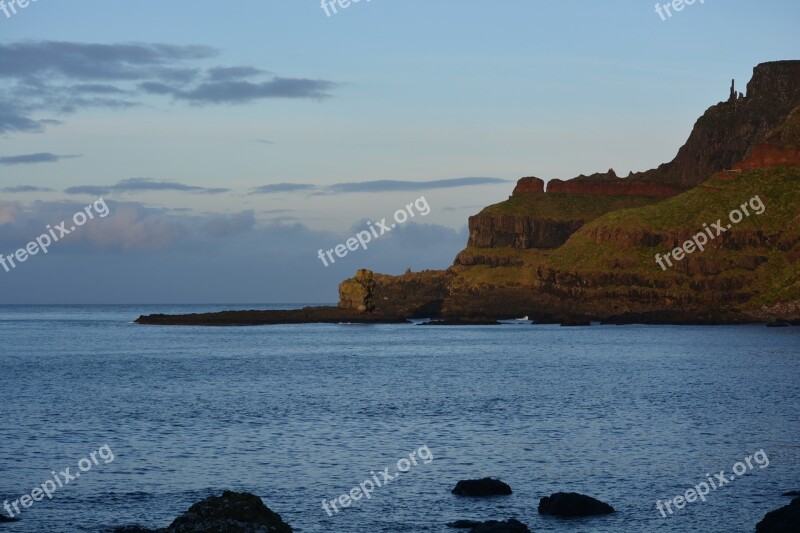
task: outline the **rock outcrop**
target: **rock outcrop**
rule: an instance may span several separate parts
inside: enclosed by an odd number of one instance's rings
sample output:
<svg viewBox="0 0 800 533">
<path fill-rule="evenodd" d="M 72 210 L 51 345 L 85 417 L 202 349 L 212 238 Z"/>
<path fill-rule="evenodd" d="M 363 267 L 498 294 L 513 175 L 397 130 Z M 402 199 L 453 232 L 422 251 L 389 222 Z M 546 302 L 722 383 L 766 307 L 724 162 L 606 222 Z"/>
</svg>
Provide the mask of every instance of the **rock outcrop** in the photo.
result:
<svg viewBox="0 0 800 533">
<path fill-rule="evenodd" d="M 797 533 L 800 529 L 800 498 L 795 498 L 790 504 L 776 510 L 769 512 L 765 516 L 756 526 L 756 533 Z"/>
<path fill-rule="evenodd" d="M 448 524 L 448 527 L 459 529 L 469 529 L 469 533 L 530 533 L 530 529 L 524 524 L 513 518 L 503 521 L 498 521 L 494 520 L 482 522 L 467 520 L 461 520 Z"/>
<path fill-rule="evenodd" d="M 488 207 L 469 219 L 470 240 L 448 271 L 398 277 L 375 275 L 375 312 L 404 312 L 446 319 L 504 319 L 527 315 L 536 322 L 575 323 L 597 320 L 609 323 L 649 322 L 682 324 L 693 323 L 796 322 L 800 317 L 800 164 L 795 156 L 800 148 L 800 112 L 789 107 L 800 102 L 800 61 L 759 64 L 745 96 L 735 93 L 733 98 L 713 107 L 698 122 L 689 140 L 675 160 L 652 171 L 621 179 L 613 171 L 555 183 L 542 193 L 539 178 L 522 178 L 507 201 Z M 721 228 L 701 250 L 660 268 L 655 258 L 674 251 L 719 220 Z M 764 204 L 762 214 L 750 214 L 727 227 L 729 213 L 755 197 Z M 351 300 L 342 301 L 347 308 L 356 309 Z M 676 196 L 675 191 L 700 184 Z"/>
<path fill-rule="evenodd" d="M 458 482 L 451 492 L 456 495 L 463 496 L 480 497 L 484 497 L 502 495 L 511 495 L 512 491 L 509 485 L 497 479 L 487 478 L 473 480 L 463 480 Z"/>
<path fill-rule="evenodd" d="M 620 178 L 612 171 L 563 182 L 554 181 L 544 193 L 542 180 L 532 177 L 522 178 L 507 201 L 487 207 L 469 220 L 469 242 L 449 269 L 390 276 L 363 270 L 341 284 L 339 308 L 310 308 L 293 311 L 257 311 L 169 317 L 158 315 L 140 318 L 137 323 L 215 325 L 311 322 L 376 322 L 423 318 L 444 319 L 444 323 L 473 323 L 526 316 L 538 323 L 584 324 L 588 322 L 698 324 L 800 321 L 800 104 L 800 60 L 757 65 L 745 96 L 733 90 L 728 101 L 713 106 L 701 117 L 675 159 L 651 171 Z M 680 252 L 695 236 L 705 233 L 708 237 L 700 250 Z M 735 222 L 729 216 L 748 206 L 752 209 Z M 658 260 L 675 253 L 668 267 Z"/>
<path fill-rule="evenodd" d="M 205 533 L 211 532 L 220 533 L 292 533 L 292 528 L 282 520 L 281 516 L 266 507 L 261 499 L 253 494 L 225 491 L 222 495 L 209 497 L 191 506 L 186 512 L 176 519 L 166 528 L 152 530 L 136 526 L 129 526 L 117 528 L 114 533 Z"/>
<path fill-rule="evenodd" d="M 468 246 L 480 248 L 491 248 L 510 247 L 522 249 L 537 248 L 556 248 L 564 244 L 571 235 L 585 224 L 586 220 L 581 218 L 573 220 L 558 221 L 549 219 L 540 219 L 529 216 L 501 215 L 476 215 L 469 218 L 469 237 Z"/>
<path fill-rule="evenodd" d="M 535 177 L 524 177 L 517 181 L 517 184 L 511 195 L 516 195 L 528 193 L 545 193 L 545 185 L 542 179 Z"/>
<path fill-rule="evenodd" d="M 685 189 L 673 185 L 649 181 L 630 179 L 620 179 L 612 168 L 606 173 L 587 176 L 582 175 L 567 181 L 556 179 L 550 180 L 547 184 L 547 192 L 551 193 L 596 195 L 601 196 L 636 196 L 656 198 L 666 198 L 677 195 Z"/>
<path fill-rule="evenodd" d="M 560 492 L 547 497 L 541 498 L 538 507 L 538 512 L 541 514 L 569 517 L 600 515 L 614 513 L 613 507 L 603 502 L 592 497 L 573 492 L 569 493 Z"/>
</svg>

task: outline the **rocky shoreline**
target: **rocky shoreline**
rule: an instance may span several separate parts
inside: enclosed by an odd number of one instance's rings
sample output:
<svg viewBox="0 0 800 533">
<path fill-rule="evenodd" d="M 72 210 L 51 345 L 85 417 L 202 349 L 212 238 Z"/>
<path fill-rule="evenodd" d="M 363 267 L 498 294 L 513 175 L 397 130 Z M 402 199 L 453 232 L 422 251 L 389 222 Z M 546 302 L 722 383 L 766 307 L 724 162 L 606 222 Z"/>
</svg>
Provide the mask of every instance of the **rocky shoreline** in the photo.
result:
<svg viewBox="0 0 800 533">
<path fill-rule="evenodd" d="M 166 528 L 150 529 L 137 525 L 122 526 L 114 529 L 114 533 L 292 533 L 292 527 L 282 519 L 281 515 L 268 508 L 257 495 L 225 491 L 222 495 L 209 497 L 193 505 Z M 541 515 L 548 515 L 561 519 L 600 516 L 617 512 L 611 505 L 589 496 L 573 492 L 560 492 L 540 498 L 537 511 Z M 794 498 L 790 504 L 768 513 L 755 527 L 756 533 L 785 533 L 796 532 L 800 519 L 800 498 Z M 499 480 L 488 478 L 460 481 L 451 492 L 459 497 L 478 498 L 500 498 L 512 494 L 511 487 Z M 468 530 L 468 533 L 531 533 L 529 527 L 514 517 L 501 521 L 456 520 L 445 525 L 450 528 Z"/>
<path fill-rule="evenodd" d="M 307 307 L 294 310 L 254 310 L 170 315 L 164 314 L 141 315 L 134 322 L 141 325 L 224 327 L 238 327 L 291 324 L 411 324 L 412 319 L 425 320 L 419 325 L 428 326 L 503 326 L 503 321 L 514 320 L 516 315 L 511 313 L 477 316 L 416 316 L 412 314 L 392 314 L 361 313 L 334 307 Z M 593 322 L 603 325 L 684 325 L 688 326 L 731 325 L 765 325 L 769 327 L 800 326 L 800 320 L 763 321 L 740 315 L 708 314 L 684 314 L 673 312 L 634 313 L 605 317 L 594 317 L 583 315 L 552 315 L 529 313 L 531 325 L 559 325 L 567 327 L 589 327 Z"/>
</svg>

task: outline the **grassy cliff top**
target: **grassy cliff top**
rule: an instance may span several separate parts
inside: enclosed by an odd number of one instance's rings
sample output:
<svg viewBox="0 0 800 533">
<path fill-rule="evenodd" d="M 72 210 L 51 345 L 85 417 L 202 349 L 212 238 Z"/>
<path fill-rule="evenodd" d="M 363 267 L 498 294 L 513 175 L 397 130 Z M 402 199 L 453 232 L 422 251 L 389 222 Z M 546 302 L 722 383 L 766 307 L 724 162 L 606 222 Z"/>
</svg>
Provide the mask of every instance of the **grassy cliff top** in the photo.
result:
<svg viewBox="0 0 800 533">
<path fill-rule="evenodd" d="M 736 172 L 723 172 L 713 177 L 694 189 L 655 204 L 633 209 L 609 213 L 589 223 L 579 231 L 583 233 L 602 226 L 612 227 L 627 231 L 645 230 L 656 231 L 700 231 L 703 223 L 710 224 L 721 218 L 727 226 L 729 213 L 757 195 L 766 207 L 762 215 L 751 214 L 735 227 L 760 229 L 768 233 L 779 232 L 788 229 L 786 224 L 796 218 L 800 208 L 800 169 L 791 166 Z M 748 209 L 752 214 L 753 210 L 748 204 Z"/>
</svg>

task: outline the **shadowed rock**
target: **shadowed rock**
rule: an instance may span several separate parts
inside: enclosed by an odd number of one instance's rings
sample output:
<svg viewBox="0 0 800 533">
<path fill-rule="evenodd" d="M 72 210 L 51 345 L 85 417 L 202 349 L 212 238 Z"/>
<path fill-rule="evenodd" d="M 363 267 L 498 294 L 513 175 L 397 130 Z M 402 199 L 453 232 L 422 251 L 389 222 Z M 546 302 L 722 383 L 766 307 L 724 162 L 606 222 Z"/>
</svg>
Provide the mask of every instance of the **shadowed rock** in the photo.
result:
<svg viewBox="0 0 800 533">
<path fill-rule="evenodd" d="M 113 533 L 205 533 L 209 532 L 222 533 L 292 533 L 292 528 L 281 519 L 280 515 L 267 508 L 260 498 L 252 494 L 226 491 L 220 496 L 212 496 L 193 505 L 167 528 L 152 530 L 137 526 L 127 526 L 115 529 Z"/>
<path fill-rule="evenodd" d="M 511 495 L 512 491 L 509 485 L 499 480 L 486 477 L 478 480 L 463 480 L 458 482 L 456 486 L 451 492 L 456 495 L 462 496 L 479 497 L 483 497 L 501 495 Z"/>
<path fill-rule="evenodd" d="M 763 519 L 756 525 L 756 533 L 797 533 L 800 529 L 800 498 L 796 498 L 788 505 L 767 513 Z"/>
<path fill-rule="evenodd" d="M 559 492 L 548 497 L 544 497 L 539 501 L 538 510 L 540 514 L 571 517 L 609 514 L 616 511 L 611 506 L 594 498 L 584 495 L 576 493 L 567 493 Z"/>
<path fill-rule="evenodd" d="M 505 521 L 490 521 L 482 522 L 467 520 L 461 520 L 448 524 L 448 527 L 460 529 L 469 529 L 469 533 L 530 533 L 530 529 L 524 524 L 514 519 L 510 519 Z"/>
</svg>

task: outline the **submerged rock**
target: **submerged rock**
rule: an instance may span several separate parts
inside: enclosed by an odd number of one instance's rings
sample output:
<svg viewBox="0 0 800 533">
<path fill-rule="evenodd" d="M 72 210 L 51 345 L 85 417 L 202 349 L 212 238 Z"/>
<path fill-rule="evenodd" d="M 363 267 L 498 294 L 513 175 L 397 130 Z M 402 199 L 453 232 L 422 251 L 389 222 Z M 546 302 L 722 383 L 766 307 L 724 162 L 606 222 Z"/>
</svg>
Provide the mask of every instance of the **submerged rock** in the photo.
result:
<svg viewBox="0 0 800 533">
<path fill-rule="evenodd" d="M 167 528 L 152 530 L 137 526 L 127 526 L 115 529 L 113 533 L 205 533 L 209 532 L 222 533 L 292 533 L 292 529 L 279 515 L 268 508 L 259 497 L 249 493 L 240 493 L 226 491 L 220 496 L 212 496 L 193 505 Z"/>
<path fill-rule="evenodd" d="M 559 492 L 548 497 L 544 497 L 540 500 L 537 511 L 541 514 L 570 517 L 597 515 L 614 513 L 615 511 L 610 505 L 591 497 L 577 493 L 569 493 Z"/>
<path fill-rule="evenodd" d="M 483 497 L 501 495 L 511 495 L 512 491 L 509 485 L 499 480 L 486 477 L 478 480 L 462 480 L 458 482 L 456 486 L 451 492 L 456 495 L 462 496 Z"/>
<path fill-rule="evenodd" d="M 16 522 L 20 520 L 17 518 L 8 517 L 2 514 L 0 514 L 0 523 L 7 523 Z"/>
<path fill-rule="evenodd" d="M 462 529 L 469 529 L 469 533 L 530 533 L 530 529 L 524 524 L 515 519 L 511 519 L 504 521 L 497 521 L 493 520 L 484 522 L 473 521 L 469 520 L 461 520 L 448 524 L 448 527 Z"/>
<path fill-rule="evenodd" d="M 763 519 L 756 525 L 756 533 L 797 533 L 800 529 L 800 498 L 795 498 L 790 504 L 776 510 L 767 513 Z"/>
</svg>

